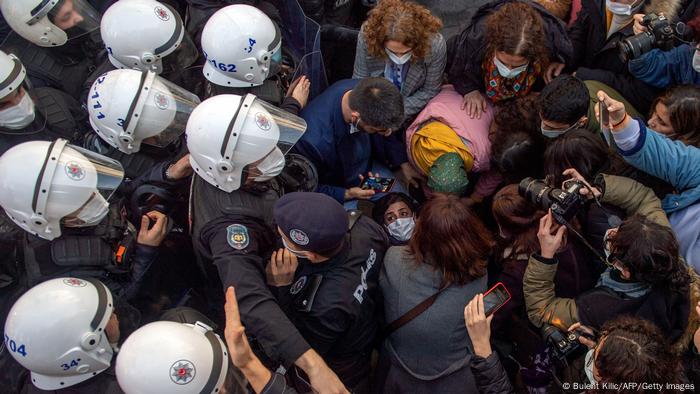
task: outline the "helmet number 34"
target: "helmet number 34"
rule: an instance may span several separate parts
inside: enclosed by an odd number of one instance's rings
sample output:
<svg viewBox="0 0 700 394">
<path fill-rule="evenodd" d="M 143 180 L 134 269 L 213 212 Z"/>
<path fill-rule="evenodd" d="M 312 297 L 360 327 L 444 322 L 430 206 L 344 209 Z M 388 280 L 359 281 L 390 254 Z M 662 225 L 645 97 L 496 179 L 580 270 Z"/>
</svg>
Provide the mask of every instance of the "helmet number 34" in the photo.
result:
<svg viewBox="0 0 700 394">
<path fill-rule="evenodd" d="M 28 356 L 24 344 L 18 344 L 6 334 L 5 335 L 5 344 L 8 349 L 14 353 L 18 353 L 24 357 Z"/>
</svg>

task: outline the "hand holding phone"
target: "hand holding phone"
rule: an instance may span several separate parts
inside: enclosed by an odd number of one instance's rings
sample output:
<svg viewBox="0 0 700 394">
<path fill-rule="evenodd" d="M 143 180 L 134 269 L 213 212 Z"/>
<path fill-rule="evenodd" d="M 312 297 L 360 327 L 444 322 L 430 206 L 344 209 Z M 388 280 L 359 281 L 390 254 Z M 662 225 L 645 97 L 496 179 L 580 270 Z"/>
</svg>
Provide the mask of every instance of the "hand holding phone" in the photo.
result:
<svg viewBox="0 0 700 394">
<path fill-rule="evenodd" d="M 364 179 L 360 187 L 360 188 L 364 190 L 373 190 L 379 193 L 388 192 L 393 187 L 395 180 L 394 178 L 387 178 L 381 177 L 369 176 Z"/>
<path fill-rule="evenodd" d="M 494 313 L 498 310 L 504 305 L 511 299 L 511 295 L 505 286 L 502 282 L 499 282 L 496 284 L 484 294 L 484 310 L 487 317 Z"/>
</svg>

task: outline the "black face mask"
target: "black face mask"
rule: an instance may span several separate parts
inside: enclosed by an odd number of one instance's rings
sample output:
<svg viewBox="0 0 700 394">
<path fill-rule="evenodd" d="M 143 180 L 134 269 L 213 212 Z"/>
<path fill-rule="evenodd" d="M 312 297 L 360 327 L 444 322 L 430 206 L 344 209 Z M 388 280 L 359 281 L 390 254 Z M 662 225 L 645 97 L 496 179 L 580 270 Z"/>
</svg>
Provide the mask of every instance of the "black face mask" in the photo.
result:
<svg viewBox="0 0 700 394">
<path fill-rule="evenodd" d="M 83 29 L 77 26 L 73 26 L 65 31 L 68 37 L 76 37 L 71 39 L 70 39 L 63 45 L 59 47 L 56 47 L 56 51 L 75 60 L 81 60 L 86 57 L 84 46 L 86 40 L 90 35 L 85 33 Z"/>
</svg>

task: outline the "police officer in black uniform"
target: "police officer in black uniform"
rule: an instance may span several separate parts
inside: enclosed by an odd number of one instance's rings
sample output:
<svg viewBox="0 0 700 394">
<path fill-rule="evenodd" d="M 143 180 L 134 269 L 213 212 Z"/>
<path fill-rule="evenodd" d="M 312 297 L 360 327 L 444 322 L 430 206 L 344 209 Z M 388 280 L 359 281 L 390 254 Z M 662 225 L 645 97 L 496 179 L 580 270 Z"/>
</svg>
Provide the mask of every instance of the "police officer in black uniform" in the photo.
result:
<svg viewBox="0 0 700 394">
<path fill-rule="evenodd" d="M 236 288 L 241 316 L 249 334 L 255 338 L 271 368 L 276 369 L 280 364 L 287 369 L 294 364 L 306 371 L 316 391 L 346 392 L 336 375 L 331 371 L 284 314 L 266 284 L 265 267 L 274 247 L 276 237 L 272 224 L 272 206 L 286 190 L 314 190 L 316 177 L 312 166 L 304 158 L 284 155 L 304 133 L 305 125 L 304 121 L 251 96 L 217 95 L 204 101 L 194 111 L 188 121 L 186 136 L 194 173 L 190 203 L 193 240 L 199 260 L 211 280 L 220 282 L 224 291 L 232 284 Z M 223 290 L 213 290 L 210 302 L 218 316 L 222 316 Z"/>
<path fill-rule="evenodd" d="M 26 81 L 27 72 L 24 66 L 14 54 L 6 54 L 0 50 L 0 155 L 11 147 L 23 142 L 35 140 L 53 140 L 57 138 L 65 138 L 74 143 L 80 143 L 85 135 L 89 130 L 87 123 L 87 116 L 78 103 L 64 92 L 48 87 L 32 89 Z"/>
<path fill-rule="evenodd" d="M 285 247 L 273 253 L 268 269 L 268 282 L 277 286 L 277 296 L 294 324 L 308 342 L 328 363 L 347 387 L 356 393 L 369 393 L 370 356 L 378 328 L 377 311 L 382 308 L 379 292 L 378 280 L 384 255 L 388 247 L 388 239 L 382 228 L 359 211 L 346 212 L 341 204 L 325 194 L 315 193 L 289 193 L 278 200 L 274 208 L 274 219 Z M 294 279 L 292 284 L 290 276 L 283 275 L 284 271 L 293 273 Z M 295 274 L 292 270 L 298 261 L 298 267 Z"/>
<path fill-rule="evenodd" d="M 6 21 L 13 29 L 0 46 L 3 51 L 16 54 L 28 69 L 29 78 L 36 87 L 48 86 L 61 90 L 79 101 L 81 94 L 82 84 L 99 64 L 106 60 L 106 53 L 99 34 L 100 15 L 90 4 L 82 0 L 62 0 L 49 2 L 38 0 L 3 1 L 0 8 Z"/>
</svg>

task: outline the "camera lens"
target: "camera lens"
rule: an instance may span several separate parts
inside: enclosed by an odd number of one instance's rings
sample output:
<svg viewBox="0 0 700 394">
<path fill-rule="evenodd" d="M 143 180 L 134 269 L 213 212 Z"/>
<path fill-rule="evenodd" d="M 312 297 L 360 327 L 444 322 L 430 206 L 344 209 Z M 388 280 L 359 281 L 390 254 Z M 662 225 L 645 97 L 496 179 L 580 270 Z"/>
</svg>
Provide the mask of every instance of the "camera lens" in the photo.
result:
<svg viewBox="0 0 700 394">
<path fill-rule="evenodd" d="M 620 51 L 620 57 L 623 62 L 636 58 L 651 50 L 655 42 L 655 38 L 653 34 L 649 32 L 643 32 L 621 41 L 617 44 Z"/>
</svg>

